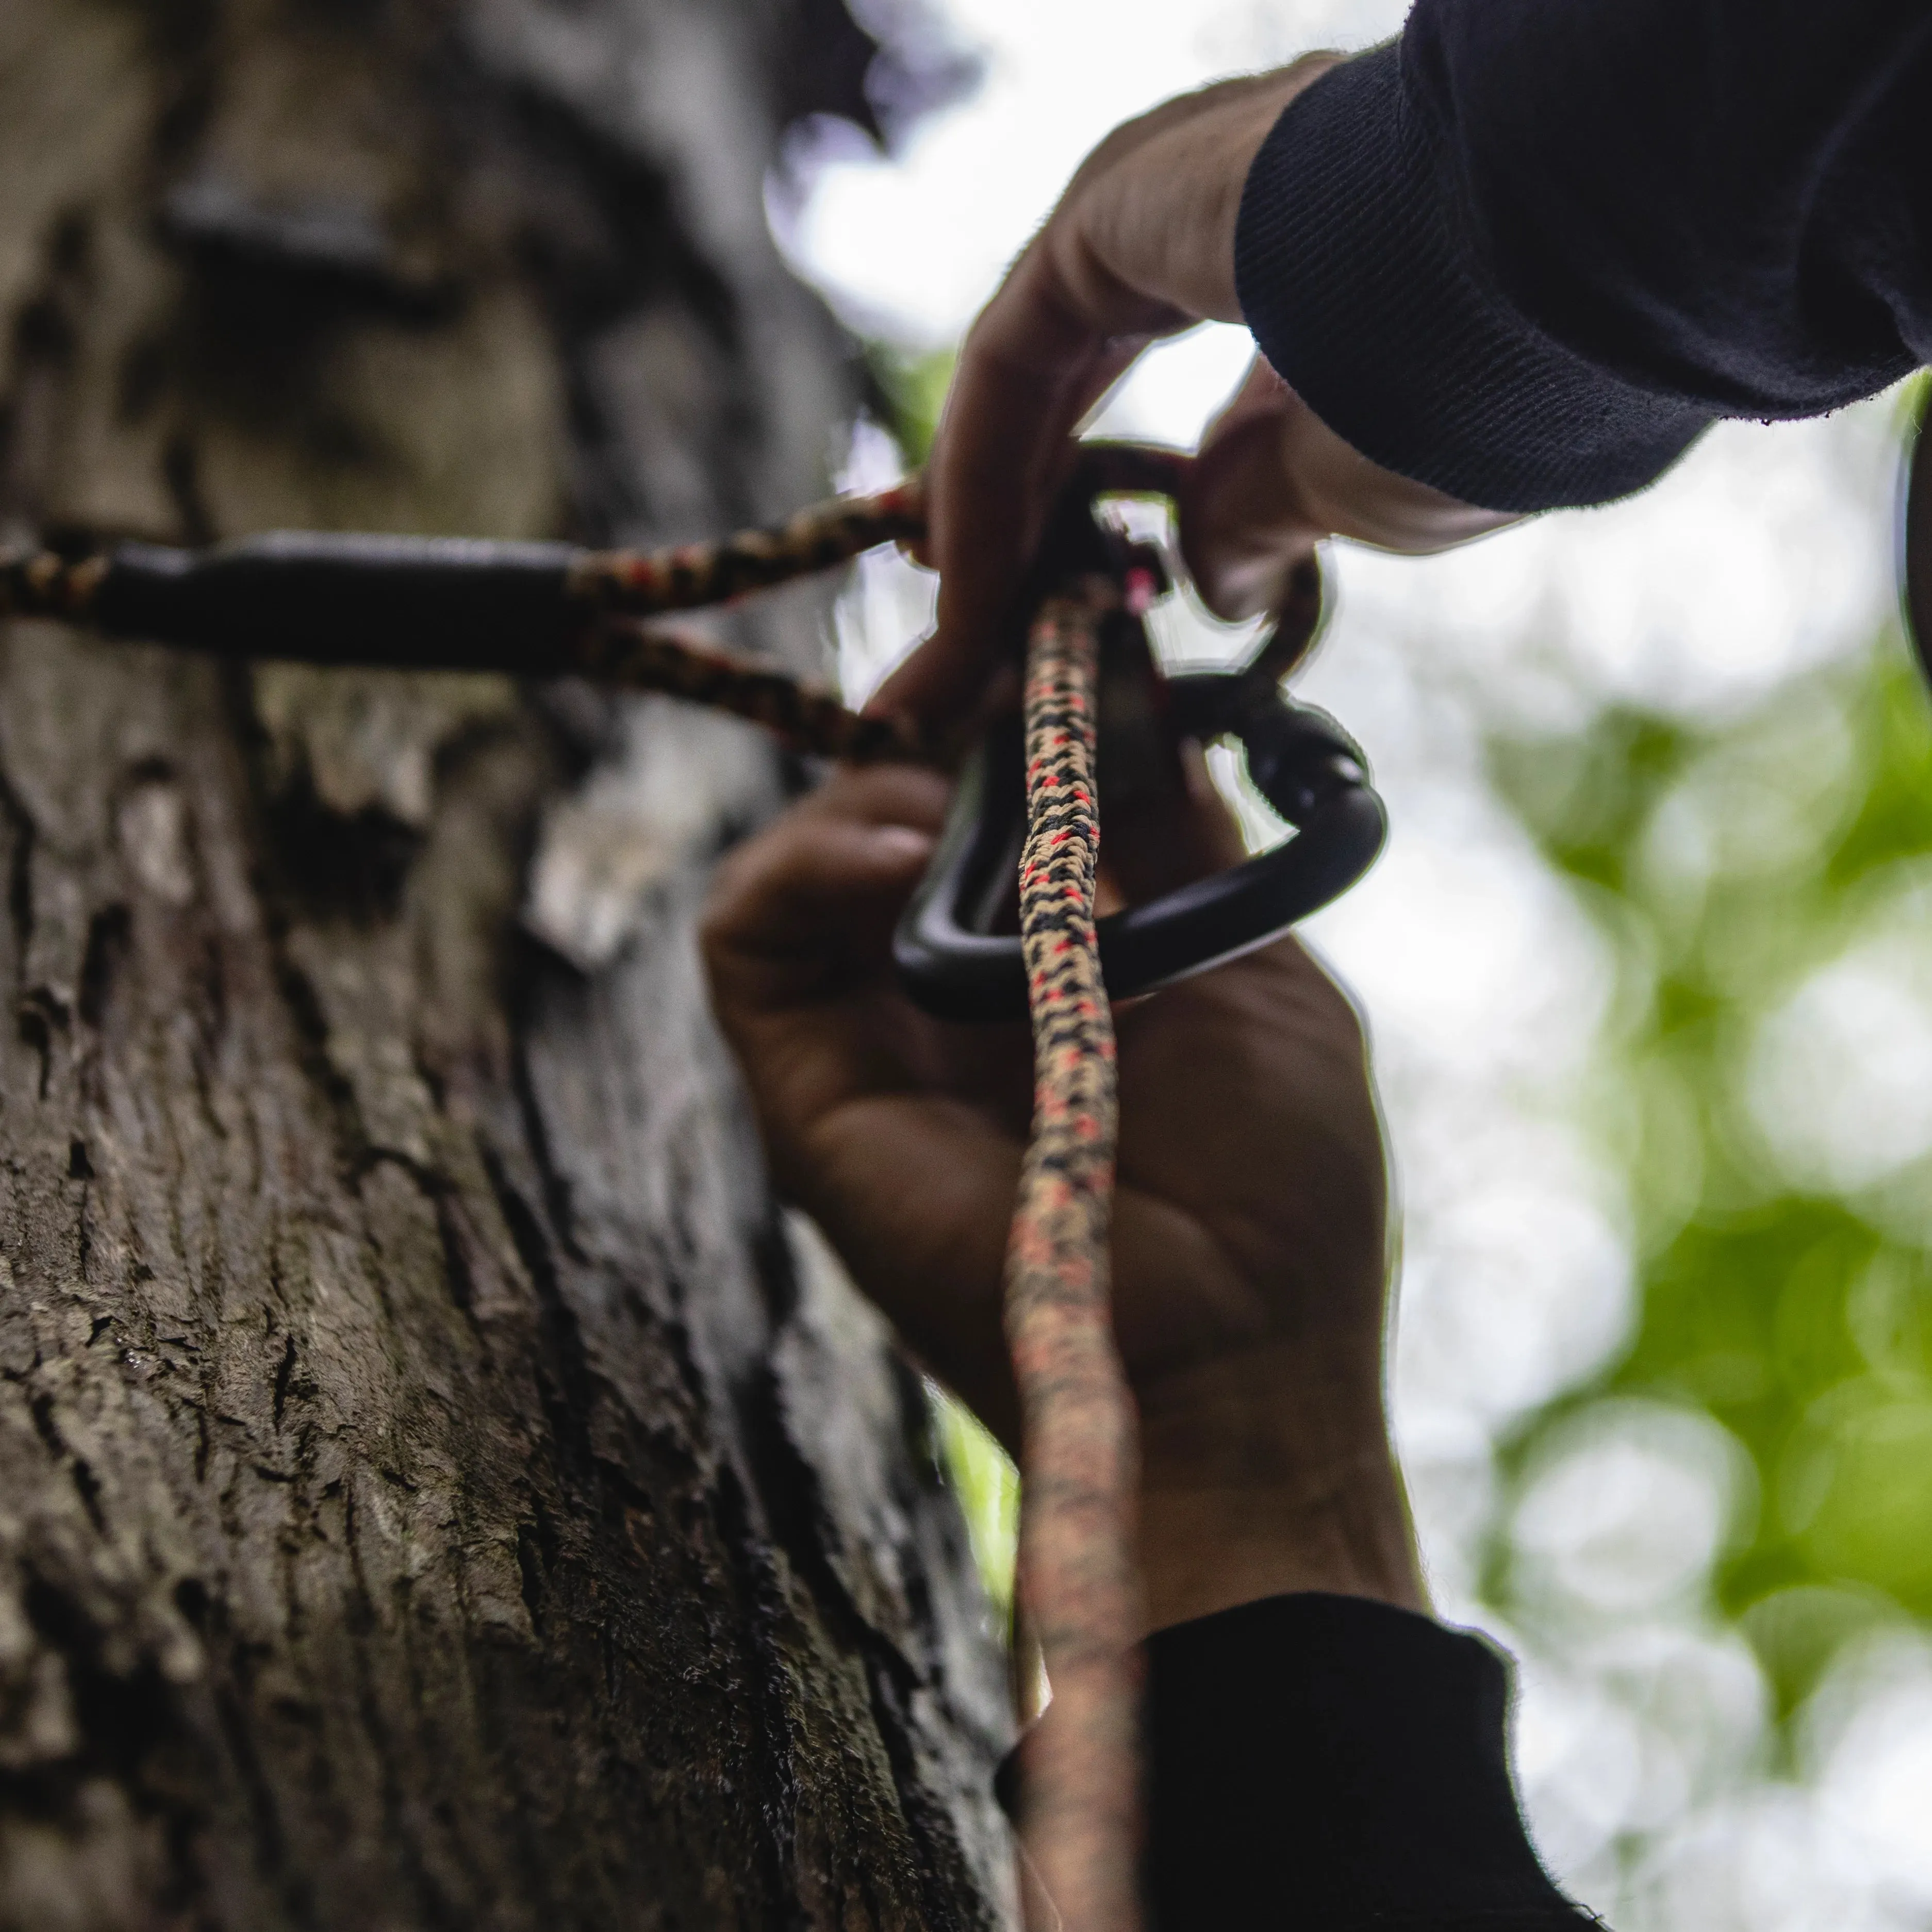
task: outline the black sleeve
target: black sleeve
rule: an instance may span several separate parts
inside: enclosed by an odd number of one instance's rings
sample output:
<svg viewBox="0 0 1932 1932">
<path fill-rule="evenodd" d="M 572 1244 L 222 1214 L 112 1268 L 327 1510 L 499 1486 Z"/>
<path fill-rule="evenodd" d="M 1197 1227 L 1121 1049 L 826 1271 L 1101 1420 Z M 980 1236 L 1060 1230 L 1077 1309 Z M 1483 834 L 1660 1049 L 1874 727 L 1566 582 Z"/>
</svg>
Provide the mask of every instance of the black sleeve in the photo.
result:
<svg viewBox="0 0 1932 1932">
<path fill-rule="evenodd" d="M 1238 228 L 1236 276 L 1245 314 L 1268 360 L 1337 434 L 1382 464 L 1487 508 L 1526 511 L 1609 500 L 1648 482 L 1716 417 L 1790 418 L 1820 413 L 1874 392 L 1932 357 L 1932 5 L 1906 0 L 1418 0 L 1402 37 L 1324 75 L 1282 115 L 1250 170 Z"/>
<path fill-rule="evenodd" d="M 1306 1593 L 1270 1599 L 1156 1633 L 1148 1645 L 1148 1889 L 1157 1932 L 1573 1932 L 1599 1922 L 1565 1900 L 1541 1868 L 1522 1826 L 1505 1758 L 1508 1681 L 1502 1660 L 1481 1640 L 1378 1602 Z"/>
</svg>

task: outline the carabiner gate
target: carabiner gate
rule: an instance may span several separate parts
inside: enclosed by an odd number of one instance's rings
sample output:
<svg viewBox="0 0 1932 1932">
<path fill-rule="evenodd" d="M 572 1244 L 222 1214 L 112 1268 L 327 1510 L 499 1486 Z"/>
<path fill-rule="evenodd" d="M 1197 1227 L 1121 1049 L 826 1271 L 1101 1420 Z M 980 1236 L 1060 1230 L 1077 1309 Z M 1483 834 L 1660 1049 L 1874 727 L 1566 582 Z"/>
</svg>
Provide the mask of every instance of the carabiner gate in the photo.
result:
<svg viewBox="0 0 1932 1932">
<path fill-rule="evenodd" d="M 1100 773 L 1102 801 L 1182 740 L 1236 740 L 1256 787 L 1294 832 L 1270 851 L 1099 921 L 1100 952 L 1108 992 L 1116 1000 L 1148 992 L 1268 944 L 1354 884 L 1378 855 L 1387 836 L 1387 817 L 1360 748 L 1328 714 L 1287 698 L 1280 679 L 1312 641 L 1322 610 L 1319 572 L 1312 561 L 1298 574 L 1289 610 L 1245 668 L 1230 672 L 1160 676 L 1138 614 L 1125 608 L 1109 618 L 1102 664 Z M 968 760 L 934 858 L 894 934 L 894 957 L 902 982 L 916 1004 L 937 1017 L 958 1022 L 1020 1021 L 1028 1015 L 1026 980 L 1018 934 L 997 930 L 1011 903 L 1024 824 L 1024 744 L 1016 715 L 996 723 Z M 1097 527 L 1085 500 L 1074 544 L 1087 551 L 1094 531 L 1116 572 L 1124 574 L 1130 548 Z"/>
</svg>

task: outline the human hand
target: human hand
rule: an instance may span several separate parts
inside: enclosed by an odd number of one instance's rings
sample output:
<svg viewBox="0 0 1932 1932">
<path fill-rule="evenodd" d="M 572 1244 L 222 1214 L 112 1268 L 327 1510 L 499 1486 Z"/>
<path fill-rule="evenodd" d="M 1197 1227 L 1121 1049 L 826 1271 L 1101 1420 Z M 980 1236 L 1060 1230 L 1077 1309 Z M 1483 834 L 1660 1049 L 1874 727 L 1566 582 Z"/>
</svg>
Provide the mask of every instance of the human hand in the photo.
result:
<svg viewBox="0 0 1932 1932">
<path fill-rule="evenodd" d="M 920 554 L 940 574 L 937 632 L 873 700 L 942 730 L 972 713 L 990 674 L 1016 640 L 1014 605 L 1034 550 L 1073 462 L 1076 429 L 1090 408 L 1149 344 L 1207 320 L 1240 322 L 1234 260 L 1235 222 L 1250 163 L 1284 108 L 1340 58 L 1313 54 L 1278 72 L 1224 82 L 1168 102 L 1116 130 L 1090 155 L 967 336 L 928 466 L 928 535 Z M 1336 533 L 1408 552 L 1441 549 L 1507 521 L 1382 469 L 1353 451 L 1258 359 L 1243 389 L 1207 437 L 1179 506 L 1183 553 L 1209 606 L 1226 618 L 1256 615 L 1277 603 L 1292 570 L 1318 538 Z"/>
<path fill-rule="evenodd" d="M 1290 940 L 1117 1011 L 1121 1123 L 1112 1252 L 1116 1335 L 1139 1409 L 1142 1436 L 1141 1540 L 1151 1628 L 1289 1589 L 1326 1589 L 1419 1606 L 1422 1597 L 1382 1412 L 1384 1158 L 1358 1023 L 1342 994 Z M 725 860 L 704 920 L 704 945 L 717 1016 L 743 1067 L 778 1190 L 809 1213 L 911 1348 L 1013 1448 L 1019 1425 L 1000 1315 L 1004 1256 L 1031 1108 L 1031 1047 L 1023 1027 L 950 1026 L 921 1013 L 896 988 L 889 952 L 892 926 L 927 860 L 947 801 L 946 782 L 923 770 L 844 770 Z M 1109 820 L 1107 887 L 1138 898 L 1238 858 L 1238 841 L 1196 760 L 1186 811 Z"/>
</svg>

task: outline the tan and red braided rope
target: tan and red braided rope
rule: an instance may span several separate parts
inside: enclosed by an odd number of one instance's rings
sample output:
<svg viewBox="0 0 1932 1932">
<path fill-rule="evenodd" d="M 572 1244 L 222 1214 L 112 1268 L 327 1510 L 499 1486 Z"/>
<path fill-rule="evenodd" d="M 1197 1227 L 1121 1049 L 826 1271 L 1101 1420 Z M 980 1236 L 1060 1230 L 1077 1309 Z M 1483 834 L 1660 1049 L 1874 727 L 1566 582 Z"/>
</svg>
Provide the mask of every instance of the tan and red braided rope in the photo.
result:
<svg viewBox="0 0 1932 1932">
<path fill-rule="evenodd" d="M 773 663 L 728 650 L 703 637 L 657 626 L 628 622 L 597 626 L 569 650 L 566 668 L 589 678 L 624 688 L 655 692 L 731 713 L 764 727 L 791 748 L 817 756 L 856 762 L 940 762 L 940 754 L 903 716 L 854 712 L 831 691 Z"/>
<path fill-rule="evenodd" d="M 572 569 L 572 594 L 595 608 L 647 616 L 716 604 L 830 567 L 883 543 L 921 537 L 926 527 L 923 478 L 917 474 L 872 495 L 842 496 L 809 507 L 774 529 L 746 530 L 714 542 L 688 544 L 652 552 L 616 550 L 586 552 Z"/>
<path fill-rule="evenodd" d="M 1139 1591 L 1132 1544 L 1137 1468 L 1136 1412 L 1114 1340 L 1110 1308 L 1109 1242 L 1116 1136 L 1115 1041 L 1097 948 L 1096 676 L 1100 623 L 1118 595 L 1103 579 L 1042 604 L 1030 633 L 1025 697 L 1027 832 L 1019 867 L 1020 919 L 1034 1048 L 1034 1114 L 1008 1250 L 1004 1322 L 1022 1406 L 1023 1487 L 1018 1577 L 1053 1690 L 1053 1717 L 1030 1742 L 1023 1824 L 1040 1877 L 1069 1932 L 1126 1932 L 1138 1924 Z"/>
</svg>

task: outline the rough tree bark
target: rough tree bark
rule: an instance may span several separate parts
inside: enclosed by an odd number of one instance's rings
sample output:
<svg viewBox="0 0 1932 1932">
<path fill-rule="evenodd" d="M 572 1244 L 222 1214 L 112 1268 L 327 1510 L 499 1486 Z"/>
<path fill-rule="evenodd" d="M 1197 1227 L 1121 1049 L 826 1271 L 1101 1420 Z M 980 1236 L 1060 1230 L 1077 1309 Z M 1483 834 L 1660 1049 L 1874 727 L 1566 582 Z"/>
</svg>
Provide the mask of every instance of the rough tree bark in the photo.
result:
<svg viewBox="0 0 1932 1932">
<path fill-rule="evenodd" d="M 1004 1736 L 1003 1677 L 915 1375 L 775 1213 L 698 986 L 690 928 L 707 860 L 781 798 L 788 774 L 748 729 L 652 702 L 467 678 L 238 670 L 20 623 L 0 634 L 0 970 L 13 1010 L 0 1031 L 0 1926 L 56 1928 L 982 1927 L 1006 1911 L 1005 1848 L 986 1783 Z M 788 116 L 854 106 L 870 44 L 825 0 L 8 0 L 0 13 L 0 516 L 10 526 L 192 540 L 285 524 L 655 539 L 705 534 L 811 498 L 856 388 L 837 332 L 773 255 L 761 213 L 762 176 Z M 758 621 L 767 648 L 814 651 L 820 607 L 800 598 Z"/>
</svg>

